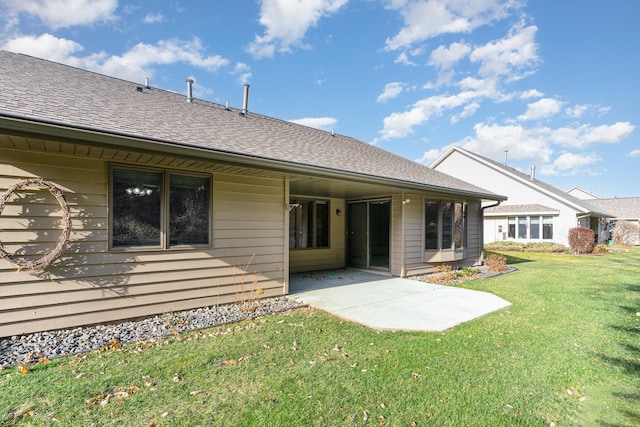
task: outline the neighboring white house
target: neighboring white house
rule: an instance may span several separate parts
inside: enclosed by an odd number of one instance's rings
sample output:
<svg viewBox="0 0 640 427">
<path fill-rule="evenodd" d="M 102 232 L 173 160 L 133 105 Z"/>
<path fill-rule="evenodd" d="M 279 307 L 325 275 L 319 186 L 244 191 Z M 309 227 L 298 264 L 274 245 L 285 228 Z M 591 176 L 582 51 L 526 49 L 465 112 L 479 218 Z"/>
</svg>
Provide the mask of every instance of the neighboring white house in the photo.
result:
<svg viewBox="0 0 640 427">
<path fill-rule="evenodd" d="M 592 199 L 588 200 L 589 204 L 595 207 L 608 212 L 613 216 L 608 219 L 612 226 L 610 228 L 610 237 L 612 237 L 616 221 L 627 221 L 636 224 L 640 226 L 640 197 L 630 197 L 628 198 L 614 198 Z M 635 244 L 640 246 L 640 236 L 638 236 Z"/>
<path fill-rule="evenodd" d="M 493 192 L 507 196 L 507 201 L 497 205 L 485 206 L 484 225 L 484 242 L 489 243 L 504 240 L 512 240 L 524 242 L 555 242 L 568 246 L 568 235 L 570 229 L 578 226 L 591 228 L 595 232 L 598 243 L 606 242 L 609 236 L 606 231 L 607 218 L 614 217 L 604 209 L 573 196 L 535 178 L 534 168 L 530 176 L 504 164 L 476 154 L 458 147 L 452 147 L 430 166 L 437 170 L 467 181 Z"/>
<path fill-rule="evenodd" d="M 627 197 L 601 198 L 594 194 L 578 187 L 572 187 L 567 193 L 580 199 L 585 200 L 591 205 L 603 211 L 605 211 L 613 215 L 613 217 L 608 218 L 609 229 L 609 237 L 613 238 L 616 221 L 626 221 L 640 226 L 640 197 Z M 636 245 L 640 245 L 640 234 L 636 239 Z"/>
<path fill-rule="evenodd" d="M 582 200 L 598 199 L 600 198 L 596 195 L 588 191 L 578 187 L 574 187 L 569 190 L 566 192 L 570 195 Z"/>
</svg>

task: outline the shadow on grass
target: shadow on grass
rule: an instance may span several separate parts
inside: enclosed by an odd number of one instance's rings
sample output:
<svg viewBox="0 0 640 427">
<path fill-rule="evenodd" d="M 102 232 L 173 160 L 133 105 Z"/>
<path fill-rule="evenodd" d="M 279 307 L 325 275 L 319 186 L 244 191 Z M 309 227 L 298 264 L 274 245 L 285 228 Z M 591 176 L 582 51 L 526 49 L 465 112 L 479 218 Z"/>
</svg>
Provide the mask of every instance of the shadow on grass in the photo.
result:
<svg viewBox="0 0 640 427">
<path fill-rule="evenodd" d="M 631 285 L 628 285 L 627 289 L 630 291 L 635 292 L 640 292 L 640 285 L 636 285 L 635 284 Z"/>
<path fill-rule="evenodd" d="M 633 379 L 640 377 L 640 346 L 636 344 L 637 340 L 637 333 L 640 332 L 640 327 L 630 323 L 626 320 L 638 313 L 638 308 L 630 306 L 619 306 L 619 308 L 624 315 L 622 324 L 610 325 L 610 327 L 623 334 L 617 348 L 623 351 L 618 351 L 616 356 L 612 356 L 604 354 L 598 354 L 597 357 L 604 363 L 611 366 L 620 368 L 630 377 Z M 618 391 L 611 394 L 619 404 L 616 405 L 618 414 L 625 420 L 621 423 L 602 420 L 598 420 L 598 424 L 605 427 L 621 427 L 640 426 L 640 413 L 638 410 L 640 399 L 640 388 L 636 391 L 626 392 Z M 634 285 L 628 285 L 627 290 L 634 292 L 640 290 L 638 286 Z"/>
<path fill-rule="evenodd" d="M 497 252 L 486 250 L 485 251 L 485 259 L 491 254 L 496 254 L 501 255 L 505 257 L 508 265 L 515 264 L 526 263 L 533 262 L 533 260 L 528 259 L 515 256 L 514 254 L 520 253 L 518 252 Z"/>
</svg>

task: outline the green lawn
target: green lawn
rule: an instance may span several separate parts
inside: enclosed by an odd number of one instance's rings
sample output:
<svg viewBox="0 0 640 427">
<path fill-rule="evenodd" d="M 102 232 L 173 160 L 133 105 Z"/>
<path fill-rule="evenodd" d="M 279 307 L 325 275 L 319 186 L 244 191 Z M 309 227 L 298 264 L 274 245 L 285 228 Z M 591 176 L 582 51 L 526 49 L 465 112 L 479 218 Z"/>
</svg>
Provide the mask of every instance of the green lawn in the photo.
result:
<svg viewBox="0 0 640 427">
<path fill-rule="evenodd" d="M 596 256 L 584 256 L 514 253 L 508 261 L 520 271 L 489 279 L 464 283 L 465 287 L 492 292 L 513 303 L 511 307 L 441 333 L 376 332 L 309 308 L 151 343 L 145 343 L 31 366 L 25 375 L 13 368 L 0 372 L 0 426 L 21 425 L 242 426 L 249 425 L 406 426 L 640 426 L 640 249 L 633 252 Z"/>
</svg>

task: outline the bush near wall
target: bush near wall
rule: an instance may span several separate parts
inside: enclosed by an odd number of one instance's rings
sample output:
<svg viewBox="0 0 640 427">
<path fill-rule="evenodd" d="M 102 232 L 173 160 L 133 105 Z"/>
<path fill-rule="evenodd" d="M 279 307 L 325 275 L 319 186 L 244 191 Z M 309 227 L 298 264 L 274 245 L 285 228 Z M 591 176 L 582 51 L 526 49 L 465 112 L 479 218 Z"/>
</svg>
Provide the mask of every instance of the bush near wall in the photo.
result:
<svg viewBox="0 0 640 427">
<path fill-rule="evenodd" d="M 552 242 L 535 242 L 523 243 L 512 241 L 500 241 L 498 242 L 489 243 L 484 246 L 484 249 L 488 251 L 507 252 L 530 252 L 553 253 L 566 253 L 570 250 L 564 245 Z"/>
<path fill-rule="evenodd" d="M 595 235 L 594 231 L 589 228 L 581 227 L 570 228 L 568 238 L 571 251 L 574 253 L 581 254 L 591 253 L 593 250 L 595 242 Z"/>
<path fill-rule="evenodd" d="M 640 240 L 640 225 L 627 221 L 620 220 L 616 222 L 613 235 L 613 239 L 615 243 L 623 245 L 630 246 L 637 244 Z"/>
</svg>

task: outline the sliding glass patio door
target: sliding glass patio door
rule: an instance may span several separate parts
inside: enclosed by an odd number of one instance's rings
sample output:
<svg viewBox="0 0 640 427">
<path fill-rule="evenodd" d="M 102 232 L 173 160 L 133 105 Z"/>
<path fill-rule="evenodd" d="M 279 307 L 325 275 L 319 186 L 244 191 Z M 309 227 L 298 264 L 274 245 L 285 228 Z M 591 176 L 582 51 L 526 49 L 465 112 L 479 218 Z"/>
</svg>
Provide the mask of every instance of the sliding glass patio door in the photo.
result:
<svg viewBox="0 0 640 427">
<path fill-rule="evenodd" d="M 389 200 L 374 200 L 376 201 L 349 202 L 347 211 L 348 239 L 348 264 L 355 267 L 388 269 L 390 266 L 389 262 L 390 248 L 390 221 L 391 217 Z"/>
</svg>

